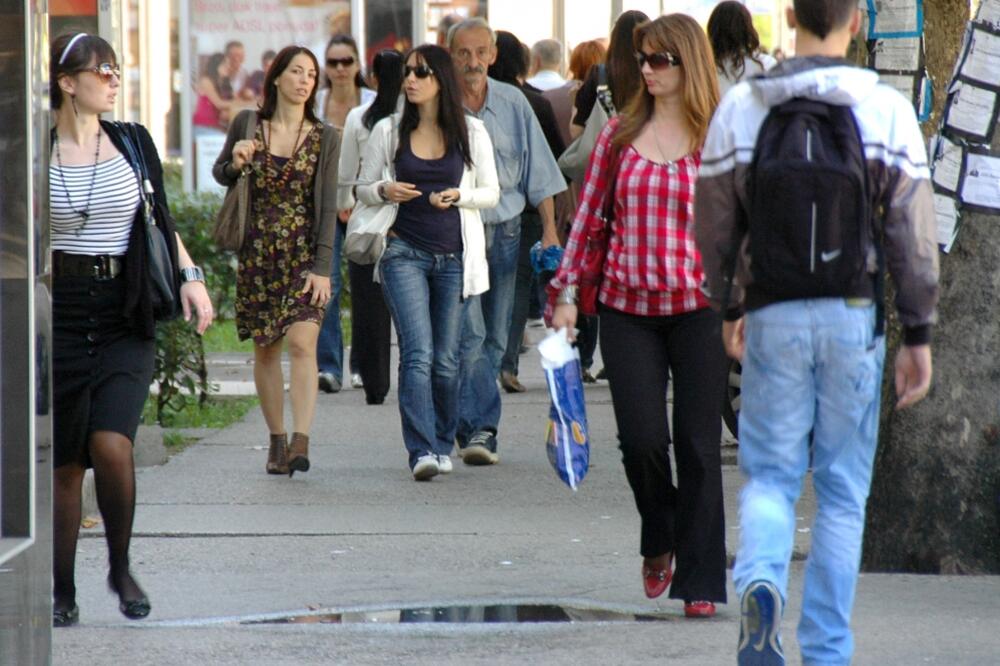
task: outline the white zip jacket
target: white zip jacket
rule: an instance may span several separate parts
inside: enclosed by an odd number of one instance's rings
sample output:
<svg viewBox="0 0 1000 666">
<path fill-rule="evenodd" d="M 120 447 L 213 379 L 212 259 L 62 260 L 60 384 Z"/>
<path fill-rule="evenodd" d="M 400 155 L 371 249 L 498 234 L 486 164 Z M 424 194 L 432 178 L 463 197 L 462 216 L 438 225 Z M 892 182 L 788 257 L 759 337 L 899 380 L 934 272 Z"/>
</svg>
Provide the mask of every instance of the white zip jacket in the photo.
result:
<svg viewBox="0 0 1000 666">
<path fill-rule="evenodd" d="M 486 292 L 489 288 L 488 264 L 486 258 L 484 229 L 480 214 L 481 209 L 495 207 L 499 201 L 500 190 L 493 153 L 493 146 L 484 124 L 480 120 L 466 115 L 472 166 L 465 165 L 459 188 L 460 198 L 456 205 L 460 211 L 463 246 L 463 298 Z M 365 204 L 391 206 L 398 211 L 398 204 L 383 201 L 377 192 L 380 184 L 395 181 L 394 160 L 399 138 L 398 127 L 401 115 L 394 114 L 376 123 L 364 149 L 359 182 L 356 192 L 357 199 Z"/>
<path fill-rule="evenodd" d="M 726 290 L 725 264 L 737 246 L 739 251 L 727 318 L 734 319 L 745 305 L 745 290 L 752 285 L 747 235 L 740 232 L 742 217 L 749 206 L 746 181 L 758 134 L 771 107 L 798 96 L 851 107 L 859 127 L 872 186 L 873 210 L 882 212 L 874 222 L 881 227 L 887 266 L 896 286 L 896 303 L 907 344 L 921 344 L 927 341 L 931 324 L 935 321 L 938 296 L 938 254 L 935 217 L 926 151 L 912 103 L 891 87 L 879 82 L 877 72 L 848 65 L 844 60 L 816 57 L 787 59 L 764 75 L 740 82 L 726 94 L 713 116 L 702 154 L 695 203 L 696 240 L 706 274 L 706 294 L 716 308 L 721 307 L 721 296 Z"/>
</svg>

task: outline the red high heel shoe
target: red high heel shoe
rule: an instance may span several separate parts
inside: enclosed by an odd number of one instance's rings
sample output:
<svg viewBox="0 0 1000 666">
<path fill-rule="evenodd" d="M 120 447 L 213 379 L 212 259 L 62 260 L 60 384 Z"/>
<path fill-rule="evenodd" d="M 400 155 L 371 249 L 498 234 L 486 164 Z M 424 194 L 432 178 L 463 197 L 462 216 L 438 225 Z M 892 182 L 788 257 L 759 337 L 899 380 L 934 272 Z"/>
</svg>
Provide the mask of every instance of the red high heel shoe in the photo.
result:
<svg viewBox="0 0 1000 666">
<path fill-rule="evenodd" d="M 665 569 L 649 567 L 644 564 L 642 568 L 642 575 L 645 593 L 647 597 L 651 599 L 659 597 L 670 585 L 672 578 L 672 554 Z"/>
<path fill-rule="evenodd" d="M 684 606 L 684 610 L 686 618 L 709 618 L 714 617 L 716 610 L 714 603 L 709 601 L 685 601 Z"/>
</svg>

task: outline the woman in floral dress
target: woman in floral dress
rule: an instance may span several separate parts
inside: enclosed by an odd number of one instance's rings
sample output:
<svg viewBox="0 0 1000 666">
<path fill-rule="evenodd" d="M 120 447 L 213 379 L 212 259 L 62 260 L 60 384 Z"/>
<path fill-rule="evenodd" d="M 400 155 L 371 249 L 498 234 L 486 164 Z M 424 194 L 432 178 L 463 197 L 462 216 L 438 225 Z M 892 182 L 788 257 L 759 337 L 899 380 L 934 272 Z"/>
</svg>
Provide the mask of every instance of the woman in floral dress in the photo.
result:
<svg viewBox="0 0 1000 666">
<path fill-rule="evenodd" d="M 231 123 L 227 141 L 213 171 L 218 182 L 233 187 L 241 177 L 250 178 L 250 203 L 244 241 L 240 250 L 237 277 L 236 321 L 240 339 L 253 339 L 255 355 L 254 378 L 270 437 L 266 471 L 275 475 L 309 470 L 308 443 L 317 395 L 316 341 L 330 295 L 330 272 L 336 213 L 338 138 L 335 130 L 319 121 L 314 114 L 318 62 L 306 47 L 283 48 L 267 73 L 260 111 L 242 111 Z M 291 363 L 290 394 L 293 428 L 289 443 L 284 423 L 284 379 L 281 366 L 282 341 L 286 339 Z M 246 139 L 251 123 L 255 123 L 254 139 Z"/>
</svg>

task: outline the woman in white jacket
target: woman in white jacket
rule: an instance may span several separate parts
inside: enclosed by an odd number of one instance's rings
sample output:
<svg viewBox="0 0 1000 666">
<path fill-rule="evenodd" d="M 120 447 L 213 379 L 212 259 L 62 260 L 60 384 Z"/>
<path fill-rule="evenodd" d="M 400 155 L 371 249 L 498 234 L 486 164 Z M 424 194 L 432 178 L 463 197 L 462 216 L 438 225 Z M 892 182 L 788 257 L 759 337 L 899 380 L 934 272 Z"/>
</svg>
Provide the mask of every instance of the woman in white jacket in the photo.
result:
<svg viewBox="0 0 1000 666">
<path fill-rule="evenodd" d="M 364 153 L 359 181 L 368 184 L 357 187 L 357 198 L 365 204 L 392 206 L 394 221 L 377 268 L 385 298 L 396 327 L 400 351 L 398 390 L 404 444 L 408 452 L 410 468 L 416 480 L 426 480 L 452 469 L 451 456 L 457 422 L 458 390 L 458 356 L 463 298 L 485 292 L 489 286 L 484 233 L 478 209 L 496 206 L 500 195 L 491 142 L 482 122 L 465 115 L 460 90 L 450 54 L 437 45 L 421 45 L 407 55 L 403 86 L 406 99 L 402 113 L 382 120 L 373 129 Z"/>
<path fill-rule="evenodd" d="M 390 316 L 379 285 L 374 279 L 374 265 L 348 261 L 348 270 L 351 298 L 351 323 L 352 339 L 349 365 L 360 375 L 367 405 L 382 404 L 390 388 L 390 359 L 391 325 Z M 399 110 L 404 62 L 404 54 L 393 49 L 378 51 L 373 60 L 371 74 L 378 91 L 373 101 L 355 108 L 348 113 L 342 137 L 338 173 L 343 177 L 338 188 L 337 205 L 339 211 L 350 211 L 355 207 L 354 189 L 361 166 L 361 156 L 371 131 L 378 122 Z"/>
</svg>

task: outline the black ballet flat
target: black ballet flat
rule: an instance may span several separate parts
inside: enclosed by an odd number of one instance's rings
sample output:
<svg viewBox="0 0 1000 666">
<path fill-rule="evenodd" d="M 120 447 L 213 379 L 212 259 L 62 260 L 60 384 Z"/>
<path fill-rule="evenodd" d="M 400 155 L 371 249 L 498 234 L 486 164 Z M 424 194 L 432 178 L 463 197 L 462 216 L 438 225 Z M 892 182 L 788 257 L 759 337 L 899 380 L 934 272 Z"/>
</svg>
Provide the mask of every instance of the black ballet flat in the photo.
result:
<svg viewBox="0 0 1000 666">
<path fill-rule="evenodd" d="M 74 603 L 69 609 L 53 609 L 52 618 L 53 627 L 56 628 L 73 626 L 79 622 L 79 609 L 78 605 Z"/>
<path fill-rule="evenodd" d="M 136 620 L 142 619 L 148 616 L 151 610 L 151 606 L 148 598 L 142 597 L 141 599 L 129 601 L 121 601 L 119 607 L 120 612 L 129 619 Z"/>
<path fill-rule="evenodd" d="M 122 599 L 120 591 L 116 588 L 110 575 L 107 580 L 109 589 L 119 597 L 119 610 L 127 619 L 136 620 L 142 619 L 148 616 L 151 610 L 151 605 L 148 598 L 144 593 L 139 599 L 129 600 Z"/>
</svg>

